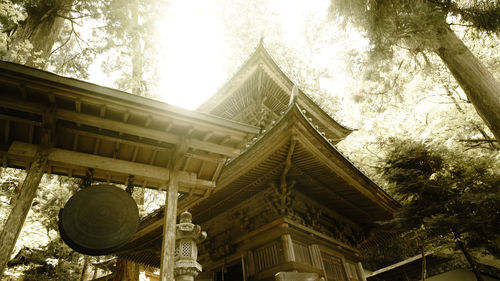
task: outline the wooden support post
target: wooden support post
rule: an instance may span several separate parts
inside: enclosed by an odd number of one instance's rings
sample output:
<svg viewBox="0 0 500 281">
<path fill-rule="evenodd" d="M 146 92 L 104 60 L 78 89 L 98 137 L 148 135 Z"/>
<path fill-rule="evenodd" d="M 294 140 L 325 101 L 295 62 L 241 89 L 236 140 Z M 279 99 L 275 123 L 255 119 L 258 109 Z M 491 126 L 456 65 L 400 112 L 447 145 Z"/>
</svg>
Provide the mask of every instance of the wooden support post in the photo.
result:
<svg viewBox="0 0 500 281">
<path fill-rule="evenodd" d="M 291 262 L 296 261 L 294 252 L 292 239 L 290 234 L 283 234 L 281 237 L 283 248 L 284 257 L 286 262 Z"/>
<path fill-rule="evenodd" d="M 0 276 L 2 276 L 12 251 L 24 223 L 33 200 L 36 194 L 36 191 L 43 175 L 47 165 L 48 153 L 45 151 L 40 150 L 36 152 L 34 160 L 26 176 L 21 188 L 20 193 L 0 235 Z"/>
<path fill-rule="evenodd" d="M 163 236 L 161 258 L 160 281 L 174 281 L 174 263 L 176 223 L 178 195 L 178 172 L 174 170 L 171 174 L 168 184 L 168 188 L 166 196 L 166 211 L 164 217 L 165 221 L 163 229 Z"/>
</svg>

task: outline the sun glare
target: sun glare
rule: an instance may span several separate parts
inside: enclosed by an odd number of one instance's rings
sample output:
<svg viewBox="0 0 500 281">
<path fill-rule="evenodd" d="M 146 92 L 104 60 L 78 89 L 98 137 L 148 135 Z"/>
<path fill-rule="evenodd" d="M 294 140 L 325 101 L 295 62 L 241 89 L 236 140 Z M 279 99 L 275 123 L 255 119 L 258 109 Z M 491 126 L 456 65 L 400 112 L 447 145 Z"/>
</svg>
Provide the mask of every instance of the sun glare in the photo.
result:
<svg viewBox="0 0 500 281">
<path fill-rule="evenodd" d="M 217 12 L 217 1 L 213 0 L 202 1 L 192 0 L 185 1 L 172 1 L 160 21 L 159 28 L 161 34 L 159 38 L 161 46 L 159 91 L 158 96 L 161 100 L 171 104 L 190 109 L 194 109 L 213 94 L 228 79 L 225 67 L 231 53 L 225 45 L 226 40 L 239 40 L 235 38 L 225 38 L 223 23 L 218 21 Z M 315 14 L 319 17 L 324 17 L 327 11 L 329 0 L 297 1 L 278 0 L 270 2 L 268 8 L 275 20 L 279 21 L 282 26 L 284 44 L 294 44 L 302 35 L 306 17 Z"/>
<path fill-rule="evenodd" d="M 217 21 L 214 1 L 203 1 L 190 0 L 186 1 L 173 1 L 169 6 L 159 24 L 160 34 L 161 55 L 159 63 L 159 71 L 160 75 L 158 96 L 161 100 L 174 105 L 190 109 L 194 109 L 216 91 L 218 87 L 225 80 L 226 76 L 223 66 L 225 48 L 221 25 Z"/>
</svg>

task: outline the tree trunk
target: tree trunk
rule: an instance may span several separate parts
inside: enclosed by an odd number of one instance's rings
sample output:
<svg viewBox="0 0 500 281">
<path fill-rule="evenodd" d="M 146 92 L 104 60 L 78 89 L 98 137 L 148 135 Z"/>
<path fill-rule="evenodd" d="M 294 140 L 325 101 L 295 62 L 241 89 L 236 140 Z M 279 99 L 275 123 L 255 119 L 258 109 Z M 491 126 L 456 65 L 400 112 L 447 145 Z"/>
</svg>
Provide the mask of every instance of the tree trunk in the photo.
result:
<svg viewBox="0 0 500 281">
<path fill-rule="evenodd" d="M 480 273 L 477 268 L 475 262 L 469 254 L 465 247 L 465 246 L 459 235 L 454 229 L 455 228 L 451 228 L 451 230 L 454 236 L 454 239 L 457 245 L 464 255 L 472 269 L 474 274 L 475 274 L 477 281 L 484 281 L 481 274 Z"/>
<path fill-rule="evenodd" d="M 144 83 L 143 76 L 144 65 L 143 58 L 143 52 L 141 46 L 141 40 L 140 31 L 141 29 L 138 15 L 140 7 L 139 6 L 138 0 L 133 0 L 131 4 L 132 12 L 131 17 L 132 25 L 135 27 L 131 31 L 131 44 L 132 52 L 131 56 L 132 70 L 132 93 L 135 95 L 145 96 L 147 95 Z"/>
<path fill-rule="evenodd" d="M 421 248 L 422 264 L 422 281 L 425 281 L 426 279 L 427 274 L 426 267 L 426 258 L 424 246 L 422 244 Z"/>
<path fill-rule="evenodd" d="M 24 62 L 16 54 L 15 49 L 27 39 L 33 46 L 30 56 L 26 58 L 25 64 L 29 66 L 35 66 L 44 68 L 54 45 L 62 29 L 64 23 L 64 19 L 69 13 L 75 0 L 42 0 L 36 5 L 27 8 L 27 17 L 25 21 L 21 22 L 14 33 L 11 37 L 11 43 L 8 51 L 4 58 L 6 60 L 18 63 Z M 41 63 L 35 62 L 36 57 L 45 60 Z M 34 55 L 35 52 L 40 54 Z"/>
<path fill-rule="evenodd" d="M 435 51 L 441 58 L 466 94 L 469 100 L 474 106 L 477 112 L 492 132 L 499 143 L 500 141 L 500 84 L 482 63 L 472 53 L 450 28 L 444 21 L 441 26 L 437 28 L 438 34 L 437 38 L 438 42 L 438 46 Z"/>
<path fill-rule="evenodd" d="M 2 275 L 8 262 L 13 249 L 31 206 L 33 200 L 36 194 L 37 189 L 45 170 L 47 162 L 47 153 L 43 151 L 38 151 L 28 173 L 27 174 L 22 186 L 19 196 L 12 210 L 11 211 L 3 229 L 0 235 L 0 276 Z"/>
</svg>

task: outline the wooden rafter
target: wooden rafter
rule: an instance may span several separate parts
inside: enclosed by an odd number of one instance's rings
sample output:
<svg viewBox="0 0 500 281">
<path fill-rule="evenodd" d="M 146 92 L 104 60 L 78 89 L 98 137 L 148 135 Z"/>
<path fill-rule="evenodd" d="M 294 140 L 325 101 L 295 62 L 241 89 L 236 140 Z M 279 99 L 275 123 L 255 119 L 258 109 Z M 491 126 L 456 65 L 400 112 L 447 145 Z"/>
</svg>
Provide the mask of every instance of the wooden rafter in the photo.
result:
<svg viewBox="0 0 500 281">
<path fill-rule="evenodd" d="M 361 213 L 365 216 L 369 218 L 373 218 L 371 214 L 361 209 L 344 196 L 343 196 L 336 191 L 334 190 L 328 185 L 324 183 L 317 178 L 310 175 L 297 166 L 295 166 L 295 169 L 301 172 L 300 178 L 301 177 L 302 177 L 313 183 L 312 185 L 325 187 L 323 188 L 330 190 L 329 196 L 331 196 L 335 198 L 342 203 L 347 205 L 354 210 Z"/>
</svg>

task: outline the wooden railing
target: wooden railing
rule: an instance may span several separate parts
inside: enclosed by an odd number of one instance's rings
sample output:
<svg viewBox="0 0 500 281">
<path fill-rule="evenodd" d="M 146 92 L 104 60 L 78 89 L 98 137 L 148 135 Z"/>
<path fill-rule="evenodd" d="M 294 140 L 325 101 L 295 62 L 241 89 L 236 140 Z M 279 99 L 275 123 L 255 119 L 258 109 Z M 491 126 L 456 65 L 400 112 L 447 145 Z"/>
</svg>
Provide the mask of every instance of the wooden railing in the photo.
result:
<svg viewBox="0 0 500 281">
<path fill-rule="evenodd" d="M 257 249 L 253 251 L 254 256 L 254 260 L 256 272 L 264 271 L 263 270 L 283 262 L 284 260 L 281 244 L 277 240 L 271 243 Z"/>
<path fill-rule="evenodd" d="M 293 247 L 295 255 L 296 262 L 312 265 L 311 258 L 308 245 L 305 244 L 294 240 L 293 243 Z"/>
</svg>

